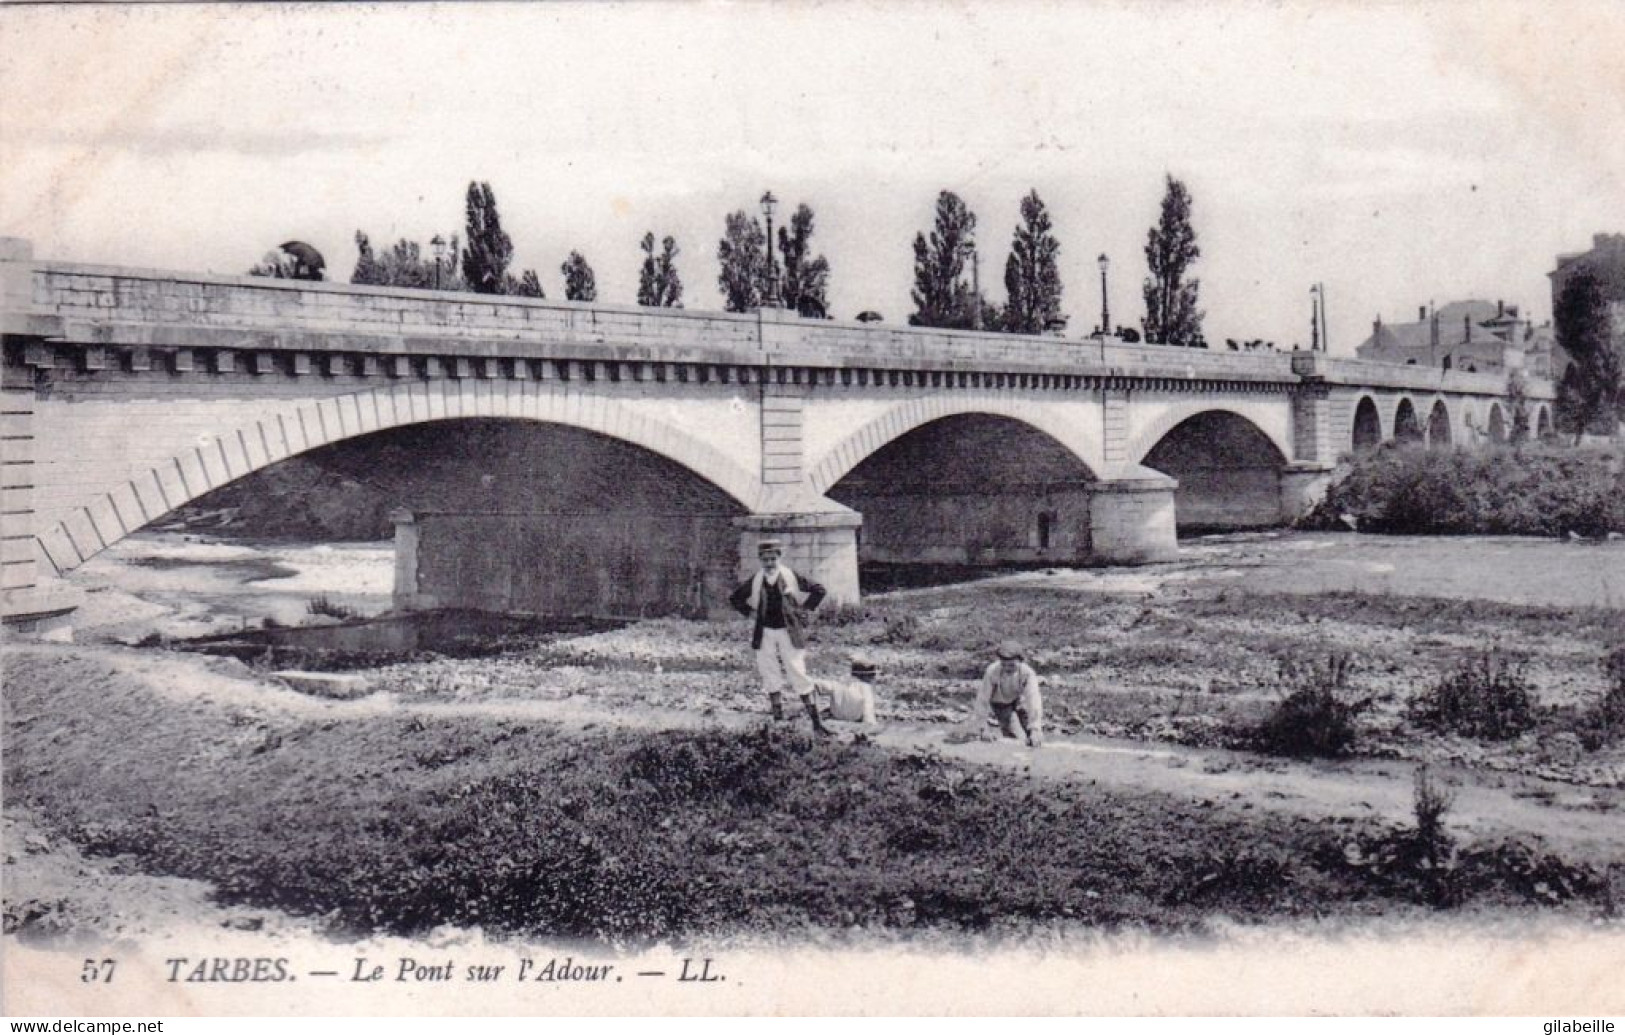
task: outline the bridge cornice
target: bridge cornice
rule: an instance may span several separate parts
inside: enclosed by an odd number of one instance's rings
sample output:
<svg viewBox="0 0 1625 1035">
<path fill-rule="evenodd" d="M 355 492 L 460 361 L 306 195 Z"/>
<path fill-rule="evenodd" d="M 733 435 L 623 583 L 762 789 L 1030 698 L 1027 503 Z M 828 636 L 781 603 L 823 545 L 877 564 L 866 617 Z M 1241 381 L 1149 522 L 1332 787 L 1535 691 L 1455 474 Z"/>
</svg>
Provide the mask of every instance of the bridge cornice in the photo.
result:
<svg viewBox="0 0 1625 1035">
<path fill-rule="evenodd" d="M 0 332 L 16 337 L 109 349 L 206 350 L 278 355 L 347 353 L 358 357 L 693 365 L 737 372 L 730 378 L 785 381 L 832 384 L 856 370 L 919 377 L 930 387 L 987 387 L 977 377 L 1015 378 L 1016 386 L 1177 391 L 1263 391 L 1342 385 L 1493 396 L 1505 395 L 1504 377 L 1363 362 L 1311 353 L 1230 353 L 1095 340 L 1076 340 L 799 318 L 782 312 L 741 314 L 555 301 L 412 289 L 213 275 L 27 259 L 0 262 L 7 290 L 0 294 Z M 1532 382 L 1530 397 L 1550 398 L 1549 384 Z"/>
</svg>

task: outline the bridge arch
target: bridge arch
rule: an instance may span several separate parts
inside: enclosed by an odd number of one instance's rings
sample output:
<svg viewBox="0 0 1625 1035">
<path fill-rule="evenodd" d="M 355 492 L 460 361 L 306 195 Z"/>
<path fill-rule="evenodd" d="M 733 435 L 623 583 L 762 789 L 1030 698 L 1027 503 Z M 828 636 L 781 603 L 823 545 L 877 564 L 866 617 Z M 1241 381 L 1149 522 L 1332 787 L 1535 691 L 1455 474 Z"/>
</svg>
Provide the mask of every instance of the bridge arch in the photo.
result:
<svg viewBox="0 0 1625 1035">
<path fill-rule="evenodd" d="M 1291 456 L 1278 440 L 1247 417 L 1230 409 L 1206 407 L 1175 422 L 1141 455 L 1140 464 L 1175 478 L 1175 525 L 1182 530 L 1263 527 L 1279 524 L 1283 517 L 1282 473 Z"/>
<path fill-rule="evenodd" d="M 1424 442 L 1425 432 L 1416 412 L 1416 408 L 1412 400 L 1407 396 L 1400 398 L 1396 406 L 1393 427 L 1393 438 L 1396 443 L 1411 444 Z"/>
<path fill-rule="evenodd" d="M 1486 424 L 1486 430 L 1490 440 L 1495 443 L 1505 443 L 1508 439 L 1508 427 L 1503 409 L 1498 402 L 1490 402 Z"/>
<path fill-rule="evenodd" d="M 1384 439 L 1381 417 L 1375 400 L 1369 395 L 1362 395 L 1356 405 L 1352 429 L 1352 446 L 1356 452 L 1375 448 L 1381 444 Z"/>
<path fill-rule="evenodd" d="M 1535 432 L 1536 438 L 1543 441 L 1550 439 L 1556 434 L 1551 414 L 1551 408 L 1545 405 L 1541 405 L 1536 409 Z"/>
<path fill-rule="evenodd" d="M 955 395 L 908 400 L 888 410 L 844 438 L 815 461 L 809 458 L 809 482 L 816 493 L 823 494 L 864 461 L 885 447 L 922 426 L 951 417 L 978 416 L 1007 418 L 1040 432 L 1061 445 L 1094 476 L 1098 476 L 1104 463 L 1099 442 L 1085 433 L 1082 423 L 1058 419 L 1043 409 L 1017 399 Z"/>
<path fill-rule="evenodd" d="M 1442 448 L 1450 445 L 1453 441 L 1449 411 L 1444 399 L 1436 399 L 1430 411 L 1426 428 L 1426 440 L 1429 448 Z"/>
<path fill-rule="evenodd" d="M 202 439 L 198 445 L 168 457 L 80 507 L 38 536 L 41 549 L 58 574 L 65 574 L 122 539 L 192 500 L 280 461 L 329 445 L 391 429 L 440 421 L 493 418 L 563 425 L 635 445 L 674 463 L 709 483 L 747 511 L 759 492 L 756 475 L 720 451 L 622 402 L 555 392 L 531 382 L 508 384 L 505 389 L 480 391 L 474 381 L 462 381 L 451 391 L 441 382 L 416 382 L 291 403 L 255 420 Z"/>
<path fill-rule="evenodd" d="M 1269 441 L 1284 462 L 1294 454 L 1288 428 L 1263 425 L 1243 408 L 1216 405 L 1209 400 L 1193 400 L 1170 405 L 1144 428 L 1130 444 L 1126 452 L 1131 463 L 1145 464 L 1148 456 L 1166 437 L 1188 421 L 1209 414 L 1220 414 L 1244 423 Z"/>
</svg>

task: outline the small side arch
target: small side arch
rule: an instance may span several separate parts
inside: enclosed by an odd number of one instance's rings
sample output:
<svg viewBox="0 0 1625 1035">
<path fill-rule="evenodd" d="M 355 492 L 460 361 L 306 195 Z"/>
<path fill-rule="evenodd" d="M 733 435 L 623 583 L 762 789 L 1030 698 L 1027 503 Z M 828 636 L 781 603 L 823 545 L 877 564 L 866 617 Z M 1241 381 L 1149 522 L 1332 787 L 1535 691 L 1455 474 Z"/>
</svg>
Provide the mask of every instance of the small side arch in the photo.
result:
<svg viewBox="0 0 1625 1035">
<path fill-rule="evenodd" d="M 1429 448 L 1444 448 L 1452 443 L 1451 419 L 1446 402 L 1442 398 L 1435 400 L 1430 412 L 1426 428 L 1426 440 Z"/>
<path fill-rule="evenodd" d="M 1361 396 L 1356 406 L 1352 428 L 1352 446 L 1355 451 L 1362 451 L 1375 448 L 1381 444 L 1384 439 L 1381 417 L 1375 401 L 1370 395 Z"/>
<path fill-rule="evenodd" d="M 1395 409 L 1393 440 L 1401 444 L 1415 444 L 1423 442 L 1425 438 L 1425 431 L 1418 417 L 1415 405 L 1409 397 L 1401 397 Z"/>
</svg>

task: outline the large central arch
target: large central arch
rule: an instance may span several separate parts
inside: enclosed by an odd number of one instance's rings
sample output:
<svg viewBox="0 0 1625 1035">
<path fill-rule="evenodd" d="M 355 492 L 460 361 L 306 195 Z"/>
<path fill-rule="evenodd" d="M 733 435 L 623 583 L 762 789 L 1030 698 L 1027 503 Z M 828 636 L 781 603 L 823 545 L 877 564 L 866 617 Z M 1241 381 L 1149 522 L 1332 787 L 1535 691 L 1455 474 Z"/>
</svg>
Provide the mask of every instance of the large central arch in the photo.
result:
<svg viewBox="0 0 1625 1035">
<path fill-rule="evenodd" d="M 754 474 L 713 447 L 622 402 L 605 398 L 558 392 L 532 382 L 508 383 L 503 391 L 474 391 L 461 382 L 451 391 L 445 382 L 417 382 L 292 403 L 256 420 L 207 435 L 196 446 L 166 458 L 79 507 L 37 536 L 42 550 L 59 575 L 67 573 L 116 542 L 200 496 L 279 461 L 349 439 L 404 426 L 476 418 L 500 418 L 562 425 L 630 443 L 671 462 L 715 487 L 734 504 L 749 510 L 760 488 Z"/>
</svg>

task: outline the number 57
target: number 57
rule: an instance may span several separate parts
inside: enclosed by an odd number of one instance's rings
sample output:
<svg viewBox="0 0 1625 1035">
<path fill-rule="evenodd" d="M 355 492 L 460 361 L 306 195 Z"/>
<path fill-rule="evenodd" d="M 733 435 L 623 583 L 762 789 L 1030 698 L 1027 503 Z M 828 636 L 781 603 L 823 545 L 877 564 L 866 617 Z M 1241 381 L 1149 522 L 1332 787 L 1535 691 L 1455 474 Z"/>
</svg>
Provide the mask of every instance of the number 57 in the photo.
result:
<svg viewBox="0 0 1625 1035">
<path fill-rule="evenodd" d="M 100 960 L 84 959 L 80 979 L 82 983 L 111 983 L 116 965 L 116 960 L 108 958 Z"/>
</svg>

